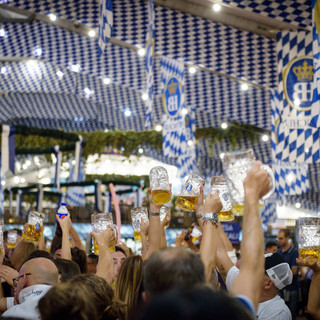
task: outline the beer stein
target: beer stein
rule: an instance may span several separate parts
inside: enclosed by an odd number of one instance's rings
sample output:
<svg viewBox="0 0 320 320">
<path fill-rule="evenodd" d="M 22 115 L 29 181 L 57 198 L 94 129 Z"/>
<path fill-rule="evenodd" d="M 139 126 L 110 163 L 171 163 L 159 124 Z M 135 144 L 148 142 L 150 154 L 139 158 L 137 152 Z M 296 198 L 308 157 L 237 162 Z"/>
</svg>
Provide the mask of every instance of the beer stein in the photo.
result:
<svg viewBox="0 0 320 320">
<path fill-rule="evenodd" d="M 195 243 L 199 241 L 200 236 L 202 236 L 202 232 L 200 227 L 198 226 L 194 226 L 190 235 L 191 235 L 192 239 L 192 242 Z"/>
<path fill-rule="evenodd" d="M 148 212 L 147 208 L 143 207 L 137 207 L 131 210 L 131 212 L 132 224 L 134 232 L 134 239 L 137 241 L 141 241 L 141 230 L 140 232 L 141 226 L 141 220 L 143 217 L 144 222 L 148 221 Z"/>
<path fill-rule="evenodd" d="M 7 245 L 8 249 L 11 249 L 15 248 L 15 247 L 17 243 L 18 233 L 17 235 L 17 230 L 9 230 L 7 236 Z"/>
<path fill-rule="evenodd" d="M 152 168 L 149 175 L 151 190 L 152 201 L 156 204 L 158 205 L 162 205 L 170 201 L 171 197 L 171 194 L 168 174 L 166 169 L 164 167 L 158 166 L 153 168 Z"/>
<path fill-rule="evenodd" d="M 176 201 L 176 205 L 183 210 L 190 212 L 194 211 L 194 208 L 196 204 L 200 194 L 200 187 L 205 185 L 205 180 L 201 177 L 197 175 L 193 174 L 187 180 L 185 184 L 182 189 L 181 193 L 177 199 Z"/>
<path fill-rule="evenodd" d="M 25 241 L 28 242 L 32 242 L 37 245 L 40 241 L 41 236 L 43 233 L 43 222 L 44 216 L 42 213 L 34 212 L 30 212 L 28 218 L 28 225 L 25 237 Z"/>
<path fill-rule="evenodd" d="M 298 228 L 299 236 L 298 240 L 299 248 L 299 257 L 304 259 L 309 256 L 309 262 L 316 258 L 320 261 L 320 218 L 313 217 L 315 218 L 303 218 L 299 219 L 299 230 Z"/>
<path fill-rule="evenodd" d="M 213 194 L 216 192 L 218 192 L 222 206 L 222 210 L 218 213 L 219 219 L 219 221 L 223 222 L 230 221 L 234 220 L 234 216 L 232 212 L 232 205 L 226 180 L 227 179 L 223 176 L 213 176 L 211 180 L 211 188 L 210 192 Z"/>
<path fill-rule="evenodd" d="M 97 233 L 100 233 L 107 229 L 107 228 L 111 228 L 114 232 L 115 237 L 115 241 L 111 247 L 109 247 L 110 252 L 114 252 L 117 236 L 117 229 L 113 222 L 112 214 L 110 213 L 95 213 L 91 215 L 91 222 L 92 230 Z M 94 250 L 93 250 L 96 255 L 99 255 L 99 248 L 97 243 L 95 239 L 93 239 L 93 246 Z"/>
<path fill-rule="evenodd" d="M 233 208 L 232 210 L 235 215 L 243 215 L 244 209 L 244 189 L 243 182 L 246 177 L 248 172 L 256 161 L 252 148 L 247 150 L 225 153 L 223 160 L 223 165 L 230 194 L 233 204 Z M 270 167 L 263 165 L 260 167 L 267 171 L 271 179 L 270 190 L 262 199 L 263 200 L 267 199 L 275 190 L 275 180 L 274 175 Z"/>
</svg>

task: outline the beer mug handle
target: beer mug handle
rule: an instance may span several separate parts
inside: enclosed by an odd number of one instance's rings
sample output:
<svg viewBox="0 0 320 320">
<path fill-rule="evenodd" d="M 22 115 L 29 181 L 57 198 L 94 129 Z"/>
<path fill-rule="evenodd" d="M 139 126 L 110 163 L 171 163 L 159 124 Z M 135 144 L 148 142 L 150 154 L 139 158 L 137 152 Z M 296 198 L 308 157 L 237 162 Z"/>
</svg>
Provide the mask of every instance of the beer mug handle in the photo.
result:
<svg viewBox="0 0 320 320">
<path fill-rule="evenodd" d="M 275 190 L 275 178 L 272 170 L 269 166 L 265 165 L 262 165 L 261 168 L 267 171 L 268 174 L 271 180 L 270 186 L 270 190 L 267 194 L 262 197 L 262 200 L 265 200 L 270 197 Z"/>
</svg>

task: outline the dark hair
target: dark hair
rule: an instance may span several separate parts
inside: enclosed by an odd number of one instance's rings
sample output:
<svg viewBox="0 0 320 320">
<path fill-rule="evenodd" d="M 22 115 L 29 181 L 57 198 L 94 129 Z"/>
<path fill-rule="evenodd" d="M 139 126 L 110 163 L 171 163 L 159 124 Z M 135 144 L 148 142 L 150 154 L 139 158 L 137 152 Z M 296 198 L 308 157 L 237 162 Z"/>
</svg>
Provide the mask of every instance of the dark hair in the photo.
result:
<svg viewBox="0 0 320 320">
<path fill-rule="evenodd" d="M 115 252 L 122 252 L 125 256 L 126 258 L 127 256 L 127 255 L 123 248 L 119 247 L 120 246 L 115 246 Z"/>
<path fill-rule="evenodd" d="M 268 241 L 266 244 L 265 248 L 267 249 L 271 248 L 275 246 L 278 246 L 276 242 L 272 241 Z"/>
<path fill-rule="evenodd" d="M 149 319 L 156 320 L 192 320 L 196 319 L 207 320 L 252 320 L 253 316 L 249 312 L 236 298 L 231 297 L 225 293 L 216 292 L 211 289 L 206 287 L 196 288 L 191 290 L 171 291 L 153 298 L 140 318 L 140 320 L 145 320 Z"/>
<path fill-rule="evenodd" d="M 73 261 L 78 264 L 79 267 L 81 271 L 81 273 L 86 273 L 87 271 L 87 257 L 85 251 L 82 250 L 76 247 L 72 248 L 71 247 L 71 251 L 72 261 Z"/>
<path fill-rule="evenodd" d="M 187 288 L 189 289 L 193 287 L 197 284 L 205 283 L 205 276 L 204 267 L 200 257 L 200 255 L 183 248 L 169 248 L 155 252 L 146 263 L 144 269 L 144 281 L 143 279 L 144 288 L 150 295 L 157 294 L 175 288 Z"/>
<path fill-rule="evenodd" d="M 93 274 L 82 274 L 70 280 L 70 283 L 75 287 L 80 286 L 85 286 L 88 292 L 88 298 L 94 306 L 97 313 L 99 319 L 109 320 L 122 319 L 124 315 L 124 311 L 123 308 L 124 304 L 119 302 L 114 301 L 114 293 L 113 289 L 106 281 L 106 280 Z"/>
<path fill-rule="evenodd" d="M 79 268 L 78 264 L 73 261 L 65 259 L 55 259 L 57 260 L 53 260 L 58 270 L 61 275 L 61 282 L 65 282 L 81 274 L 80 268 Z"/>
<path fill-rule="evenodd" d="M 32 252 L 28 255 L 28 256 L 23 263 L 23 264 L 28 261 L 35 258 L 41 258 L 39 257 L 46 258 L 53 261 L 53 257 L 52 254 L 45 250 L 36 250 Z"/>
<path fill-rule="evenodd" d="M 95 254 L 91 253 L 89 254 L 88 254 L 87 258 L 89 258 L 93 260 L 94 260 L 94 261 L 97 265 L 99 257 L 99 256 Z"/>
<path fill-rule="evenodd" d="M 42 320 L 57 320 L 55 319 L 64 320 L 98 320 L 97 313 L 94 305 L 90 299 L 88 299 L 89 293 L 85 286 L 80 284 L 77 286 L 67 282 L 54 287 L 49 290 L 44 297 L 41 298 L 38 304 L 38 307 Z"/>
<path fill-rule="evenodd" d="M 62 237 L 59 237 L 55 235 L 52 241 L 50 251 L 50 252 L 53 256 L 56 251 L 57 250 L 62 248 Z"/>
<path fill-rule="evenodd" d="M 285 237 L 287 238 L 290 237 L 290 233 L 291 234 L 289 229 L 280 229 L 279 232 L 283 232 Z"/>
</svg>

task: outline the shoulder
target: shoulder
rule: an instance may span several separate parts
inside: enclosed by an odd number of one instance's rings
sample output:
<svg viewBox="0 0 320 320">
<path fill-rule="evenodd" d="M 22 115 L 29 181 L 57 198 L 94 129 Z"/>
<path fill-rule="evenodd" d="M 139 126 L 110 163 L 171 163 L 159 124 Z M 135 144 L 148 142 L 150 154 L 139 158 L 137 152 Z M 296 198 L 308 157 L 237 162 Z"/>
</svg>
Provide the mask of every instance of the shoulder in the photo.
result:
<svg viewBox="0 0 320 320">
<path fill-rule="evenodd" d="M 283 299 L 278 296 L 274 297 L 274 298 L 259 304 L 257 316 L 259 320 L 290 320 L 292 319 L 290 311 Z"/>
</svg>

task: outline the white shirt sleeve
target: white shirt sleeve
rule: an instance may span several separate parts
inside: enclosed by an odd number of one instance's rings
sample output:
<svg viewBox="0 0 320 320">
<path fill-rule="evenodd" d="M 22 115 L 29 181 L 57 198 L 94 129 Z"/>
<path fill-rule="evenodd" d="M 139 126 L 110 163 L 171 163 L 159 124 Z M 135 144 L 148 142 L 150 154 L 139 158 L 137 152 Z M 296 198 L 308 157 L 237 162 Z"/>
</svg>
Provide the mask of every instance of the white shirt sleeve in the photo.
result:
<svg viewBox="0 0 320 320">
<path fill-rule="evenodd" d="M 235 249 L 232 251 L 228 251 L 227 253 L 230 259 L 234 265 L 236 264 L 237 260 Z"/>
<path fill-rule="evenodd" d="M 229 291 L 234 281 L 238 275 L 239 275 L 240 271 L 236 266 L 232 266 L 234 267 L 231 267 L 227 274 L 226 281 L 226 286 L 228 290 Z"/>
<path fill-rule="evenodd" d="M 14 297 L 7 297 L 6 300 L 7 306 L 7 310 L 12 307 L 14 306 Z"/>
</svg>

